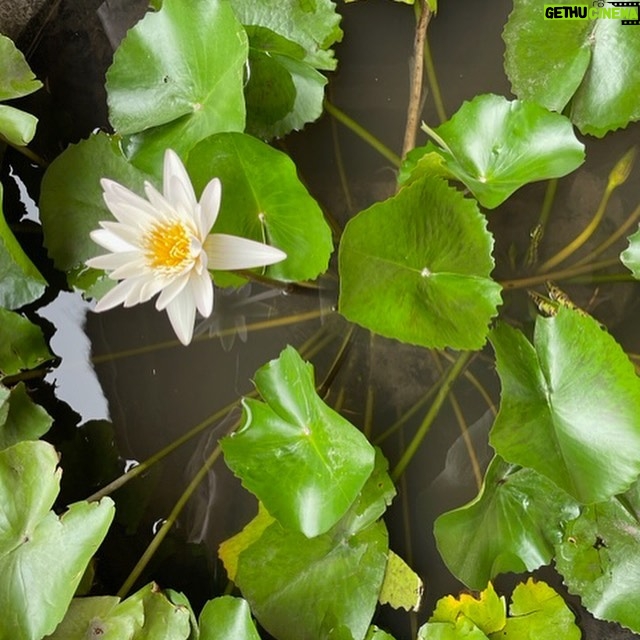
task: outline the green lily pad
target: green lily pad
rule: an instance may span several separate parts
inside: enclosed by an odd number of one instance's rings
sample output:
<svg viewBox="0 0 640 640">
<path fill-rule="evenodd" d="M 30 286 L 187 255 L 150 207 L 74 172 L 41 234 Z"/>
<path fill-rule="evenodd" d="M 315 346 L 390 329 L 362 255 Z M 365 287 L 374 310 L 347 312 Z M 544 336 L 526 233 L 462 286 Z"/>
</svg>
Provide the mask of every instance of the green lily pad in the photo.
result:
<svg viewBox="0 0 640 640">
<path fill-rule="evenodd" d="M 490 209 L 497 207 L 519 188 L 528 183 L 563 176 L 573 171 L 584 162 L 584 146 L 578 141 L 568 118 L 548 110 L 532 102 L 508 100 L 501 96 L 488 94 L 478 96 L 463 105 L 449 120 L 434 130 L 426 130 L 435 137 L 437 144 L 430 143 L 420 149 L 427 160 L 432 152 L 442 156 L 444 167 L 433 166 L 437 175 L 441 175 L 445 169 L 466 185 L 482 205 Z M 414 150 L 408 161 L 424 172 L 418 150 Z"/>
<path fill-rule="evenodd" d="M 161 165 L 165 148 L 171 148 L 182 156 L 199 141 L 214 133 L 222 131 L 243 131 L 245 123 L 245 109 L 243 91 L 243 76 L 248 50 L 246 34 L 237 20 L 229 2 L 222 0 L 195 0 L 185 3 L 180 0 L 165 0 L 160 11 L 149 13 L 129 31 L 115 53 L 113 63 L 107 73 L 107 88 L 110 122 L 119 134 L 132 136 L 126 143 L 127 154 L 135 165 L 153 173 Z"/>
<path fill-rule="evenodd" d="M 390 551 L 388 557 L 384 578 L 378 599 L 381 604 L 388 604 L 395 609 L 402 608 L 406 610 L 418 611 L 421 603 L 424 586 L 419 576 L 407 565 L 405 561 L 392 551 Z"/>
<path fill-rule="evenodd" d="M 244 91 L 247 105 L 247 117 L 246 132 L 264 139 L 282 136 L 292 131 L 301 129 L 305 124 L 316 120 L 323 113 L 324 88 L 327 82 L 326 77 L 304 60 L 305 50 L 299 45 L 264 27 L 256 26 L 246 26 L 249 39 L 249 62 L 250 76 Z"/>
<path fill-rule="evenodd" d="M 471 588 L 481 589 L 498 574 L 506 571 L 519 572 L 535 569 L 550 562 L 553 556 L 554 545 L 561 537 L 562 523 L 575 517 L 579 511 L 579 505 L 549 480 L 531 469 L 514 467 L 496 456 L 487 470 L 481 491 L 476 498 L 464 506 L 441 515 L 435 522 L 434 531 L 439 551 L 444 561 L 455 576 Z"/>
<path fill-rule="evenodd" d="M 370 627 L 368 632 L 364 640 L 395 640 L 395 638 L 388 633 L 374 625 Z M 348 0 L 353 1 L 355 0 Z"/>
<path fill-rule="evenodd" d="M 285 529 L 277 522 L 269 526 L 258 540 L 240 555 L 236 582 L 261 625 L 272 635 L 281 640 L 314 640 L 328 638 L 362 640 L 366 634 L 376 607 L 378 595 L 385 571 L 388 549 L 387 531 L 383 523 L 380 520 L 357 534 L 349 535 L 336 529 L 310 539 L 295 531 Z"/>
<path fill-rule="evenodd" d="M 501 324 L 491 334 L 502 386 L 501 406 L 490 436 L 491 444 L 500 455 L 511 462 L 536 469 L 582 503 L 600 502 L 626 490 L 640 474 L 640 382 L 630 361 L 616 341 L 591 318 L 562 306 L 553 318 L 537 317 L 533 346 L 519 331 Z"/>
<path fill-rule="evenodd" d="M 424 178 L 401 190 L 398 194 L 361 212 L 346 225 L 341 241 L 339 259 L 341 282 L 339 310 L 346 318 L 384 336 L 431 348 L 480 349 L 485 342 L 489 324 L 500 302 L 500 286 L 488 277 L 494 265 L 491 255 L 493 240 L 486 228 L 486 221 L 474 201 L 467 199 L 441 179 Z"/>
<path fill-rule="evenodd" d="M 214 232 L 241 236 L 261 242 L 265 241 L 287 253 L 287 260 L 265 268 L 267 277 L 285 281 L 312 280 L 326 270 L 333 247 L 330 228 L 324 219 L 321 209 L 298 179 L 295 165 L 287 155 L 248 135 L 235 133 L 226 133 L 213 136 L 202 142 L 191 151 L 187 160 L 187 167 L 197 193 L 216 175 L 222 182 L 222 202 L 219 216 L 214 226 Z M 224 274 L 216 274 L 216 281 L 225 284 Z"/>
<path fill-rule="evenodd" d="M 298 44 L 305 51 L 304 62 L 318 69 L 333 70 L 336 66 L 336 61 L 331 46 L 341 40 L 343 33 L 339 26 L 341 18 L 336 9 L 336 4 L 330 0 L 279 0 L 276 4 L 270 0 L 230 0 L 239 21 L 246 27 L 255 26 L 265 27 L 285 38 Z"/>
<path fill-rule="evenodd" d="M 580 516 L 566 525 L 563 537 L 557 548 L 556 565 L 571 593 L 579 594 L 584 605 L 598 618 L 617 622 L 640 634 L 640 612 L 635 604 L 634 594 L 640 589 L 640 557 L 637 552 L 640 541 L 640 502 L 637 482 L 633 489 L 621 496 L 612 498 L 606 502 L 585 507 Z"/>
<path fill-rule="evenodd" d="M 640 229 L 628 237 L 629 242 L 629 246 L 621 253 L 620 258 L 622 262 L 632 273 L 635 279 L 640 279 Z"/>
<path fill-rule="evenodd" d="M 23 370 L 32 369 L 53 358 L 46 344 L 41 329 L 19 314 L 0 307 L 0 375 L 14 375 Z"/>
<path fill-rule="evenodd" d="M 553 20 L 545 19 L 543 4 L 535 0 L 514 0 L 514 9 L 509 18 L 503 36 L 506 45 L 505 70 L 511 82 L 513 91 L 519 98 L 531 100 L 558 112 L 565 111 L 581 132 L 601 137 L 606 133 L 640 119 L 640 103 L 637 98 L 640 91 L 640 69 L 637 64 L 640 54 L 640 40 L 635 26 L 622 24 L 621 19 Z M 551 0 L 548 5 L 563 5 L 562 0 Z M 589 10 L 598 8 L 588 3 Z M 569 110 L 564 111 L 570 100 Z"/>
<path fill-rule="evenodd" d="M 28 394 L 24 383 L 21 382 L 9 389 L 0 384 L 0 451 L 21 441 L 30 440 L 37 440 L 49 430 L 53 421 L 45 409 L 33 402 Z"/>
<path fill-rule="evenodd" d="M 173 604 L 154 583 L 150 583 L 124 601 L 112 596 L 81 598 L 74 598 L 64 618 L 53 635 L 49 636 L 47 640 L 83 640 L 94 637 L 103 640 L 188 640 L 190 636 L 190 612 L 187 606 Z"/>
<path fill-rule="evenodd" d="M 104 252 L 90 237 L 90 232 L 98 228 L 100 221 L 114 219 L 104 202 L 100 179 L 109 178 L 124 185 L 133 191 L 142 194 L 145 180 L 155 181 L 148 175 L 143 173 L 128 163 L 121 151 L 118 140 L 103 133 L 98 133 L 75 145 L 71 145 L 50 164 L 43 178 L 39 205 L 45 245 L 57 268 L 63 271 L 77 270 L 80 278 L 85 271 L 84 261 Z"/>
<path fill-rule="evenodd" d="M 207 602 L 202 610 L 199 620 L 200 633 L 199 640 L 261 640 L 251 616 L 251 612 L 248 603 L 243 599 L 230 596 L 222 596 Z"/>
<path fill-rule="evenodd" d="M 114 514 L 114 504 L 108 497 L 97 503 L 77 503 L 69 507 L 68 511 L 60 517 L 50 510 L 59 490 L 60 473 L 57 452 L 48 442 L 20 442 L 0 452 L 0 502 L 1 506 L 0 547 L 0 609 L 4 612 L 0 635 L 0 640 L 37 640 L 52 632 L 63 617 L 90 559 L 105 536 Z"/>
<path fill-rule="evenodd" d="M 519 583 L 513 591 L 509 613 L 504 629 L 499 633 L 495 634 L 491 639 L 521 640 L 531 638 L 547 638 L 556 637 L 565 640 L 579 640 L 582 636 L 581 630 L 575 623 L 575 616 L 560 595 L 546 583 L 529 578 L 526 583 Z"/>
<path fill-rule="evenodd" d="M 488 640 L 487 636 L 469 619 L 465 616 L 461 615 L 453 622 L 426 622 L 418 631 L 418 640 Z"/>
<path fill-rule="evenodd" d="M 0 34 L 0 58 L 3 62 L 2 69 L 0 73 L 0 101 L 10 100 L 28 95 L 42 87 L 42 83 L 36 78 L 25 59 L 23 55 L 16 47 L 12 40 L 5 36 Z"/>
<path fill-rule="evenodd" d="M 0 205 L 0 307 L 15 309 L 37 300 L 44 292 L 46 281 L 23 251 L 6 222 Z M 0 204 L 2 204 L 3 192 L 2 186 L 0 183 Z"/>
<path fill-rule="evenodd" d="M 271 361 L 256 372 L 254 379 L 256 387 L 265 402 L 249 399 L 243 400 L 244 424 L 237 432 L 221 440 L 225 461 L 247 489 L 256 495 L 266 508 L 283 526 L 292 528 L 311 537 L 326 532 L 342 517 L 355 500 L 374 468 L 374 449 L 357 429 L 326 405 L 316 394 L 312 366 L 304 362 L 292 347 L 287 347 L 277 360 Z"/>
<path fill-rule="evenodd" d="M 14 107 L 6 105 L 0 105 L 0 136 L 4 137 L 10 144 L 17 146 L 26 146 L 33 138 L 35 134 L 38 120 L 35 116 Z"/>
</svg>

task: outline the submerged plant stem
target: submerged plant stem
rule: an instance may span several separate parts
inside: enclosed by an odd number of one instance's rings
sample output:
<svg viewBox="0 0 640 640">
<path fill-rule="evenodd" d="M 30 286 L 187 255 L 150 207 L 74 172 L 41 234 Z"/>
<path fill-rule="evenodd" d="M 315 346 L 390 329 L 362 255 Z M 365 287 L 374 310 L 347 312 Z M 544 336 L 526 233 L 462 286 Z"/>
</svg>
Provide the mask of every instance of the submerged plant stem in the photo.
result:
<svg viewBox="0 0 640 640">
<path fill-rule="evenodd" d="M 441 124 L 447 120 L 447 116 L 443 101 L 441 92 L 437 77 L 429 43 L 427 36 L 425 39 L 424 53 L 426 72 L 429 85 L 433 98 L 437 114 Z"/>
<path fill-rule="evenodd" d="M 34 163 L 42 168 L 47 168 L 49 163 L 37 154 L 27 147 L 25 146 L 14 145 L 2 135 L 0 135 L 0 143 L 3 143 L 11 147 Z"/>
<path fill-rule="evenodd" d="M 362 139 L 392 163 L 394 166 L 399 167 L 401 163 L 401 158 L 363 127 L 330 102 L 325 99 L 324 104 L 324 108 L 329 114 L 348 128 Z"/>
<path fill-rule="evenodd" d="M 423 420 L 414 437 L 404 452 L 396 466 L 391 473 L 391 477 L 394 482 L 397 481 L 404 472 L 423 441 L 438 413 L 449 393 L 450 388 L 462 372 L 473 354 L 473 352 L 461 352 L 455 361 L 442 379 L 441 385 L 427 414 Z"/>
<path fill-rule="evenodd" d="M 426 32 L 431 16 L 431 11 L 424 0 L 418 0 L 419 15 L 414 38 L 413 61 L 413 68 L 410 81 L 410 96 L 408 106 L 402 157 L 414 148 L 418 129 L 420 112 L 422 105 Z"/>
<path fill-rule="evenodd" d="M 131 589 L 159 547 L 180 514 L 189 499 L 211 468 L 221 453 L 221 446 L 217 445 L 179 498 L 171 512 L 127 578 L 117 594 L 118 597 L 124 598 Z M 238 424 L 236 422 L 230 431 L 234 430 Z"/>
</svg>

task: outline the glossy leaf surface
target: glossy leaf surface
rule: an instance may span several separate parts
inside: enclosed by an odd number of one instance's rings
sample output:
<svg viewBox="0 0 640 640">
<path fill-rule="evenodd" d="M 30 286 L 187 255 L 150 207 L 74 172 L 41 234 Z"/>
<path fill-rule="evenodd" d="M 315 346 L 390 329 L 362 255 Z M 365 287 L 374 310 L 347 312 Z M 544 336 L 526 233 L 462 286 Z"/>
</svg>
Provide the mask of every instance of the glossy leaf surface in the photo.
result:
<svg viewBox="0 0 640 640">
<path fill-rule="evenodd" d="M 25 370 L 34 368 L 52 358 L 40 328 L 18 313 L 0 308 L 0 375 L 13 375 Z"/>
<path fill-rule="evenodd" d="M 550 111 L 532 102 L 510 101 L 501 96 L 486 94 L 465 102 L 451 119 L 433 130 L 445 145 L 430 143 L 422 148 L 425 157 L 434 152 L 442 157 L 444 168 L 467 186 L 482 205 L 491 209 L 497 207 L 519 188 L 528 183 L 563 176 L 573 171 L 584 162 L 584 146 L 576 138 L 571 123 L 566 117 Z M 416 162 L 418 150 L 413 150 L 411 162 Z M 444 171 L 436 166 L 435 170 L 439 176 Z M 418 162 L 419 170 L 425 170 Z"/>
<path fill-rule="evenodd" d="M 0 450 L 25 440 L 37 440 L 49 430 L 53 421 L 44 408 L 34 403 L 29 396 L 24 383 L 21 382 L 9 389 L 0 384 Z"/>
<path fill-rule="evenodd" d="M 349 221 L 341 239 L 339 262 L 341 281 L 339 311 L 348 319 L 384 336 L 431 348 L 479 349 L 485 343 L 490 319 L 496 314 L 500 298 L 500 286 L 488 277 L 494 265 L 491 255 L 493 240 L 475 203 L 439 179 L 425 178 L 410 185 L 388 200 L 375 204 Z"/>
<path fill-rule="evenodd" d="M 532 468 L 546 476 L 582 503 L 600 502 L 627 489 L 640 473 L 640 382 L 631 363 L 616 341 L 591 318 L 562 306 L 553 318 L 537 317 L 533 346 L 520 332 L 506 325 L 499 325 L 491 334 L 502 386 L 501 406 L 490 436 L 491 444 L 500 455 L 511 462 Z"/>
<path fill-rule="evenodd" d="M 241 236 L 261 242 L 265 241 L 287 253 L 287 259 L 267 268 L 265 272 L 268 277 L 284 281 L 311 280 L 326 270 L 332 249 L 331 233 L 320 208 L 298 179 L 295 165 L 287 155 L 248 135 L 232 133 L 213 136 L 199 144 L 188 156 L 187 167 L 198 194 L 215 175 L 220 178 L 223 186 L 221 210 L 214 227 L 214 232 Z"/>
<path fill-rule="evenodd" d="M 520 640 L 528 638 L 543 638 L 556 637 L 565 640 L 580 640 L 582 634 L 580 629 L 575 622 L 575 616 L 560 595 L 546 583 L 529 578 L 525 583 L 519 583 L 514 589 L 505 626 L 501 633 L 497 633 L 492 639 Z"/>
<path fill-rule="evenodd" d="M 230 596 L 222 596 L 209 601 L 205 604 L 199 619 L 200 632 L 198 636 L 199 640 L 261 640 L 253 621 L 248 603 L 244 599 Z"/>
<path fill-rule="evenodd" d="M 620 258 L 622 262 L 632 273 L 635 279 L 640 279 L 640 229 L 628 237 L 629 243 L 627 248 L 621 253 Z"/>
<path fill-rule="evenodd" d="M 141 172 L 127 162 L 120 149 L 117 140 L 103 133 L 99 133 L 75 145 L 70 146 L 51 163 L 43 178 L 39 205 L 46 247 L 57 268 L 64 271 L 75 269 L 85 269 L 84 262 L 89 258 L 103 253 L 103 249 L 91 240 L 89 233 L 98 228 L 100 221 L 114 219 L 104 203 L 100 183 L 100 178 L 109 178 L 124 185 L 135 193 L 143 194 L 144 179 L 153 181 L 151 177 Z"/>
<path fill-rule="evenodd" d="M 42 636 L 52 632 L 63 617 L 87 565 L 106 533 L 114 514 L 113 502 L 107 497 L 99 503 L 75 503 L 60 518 L 50 510 L 59 490 L 58 455 L 50 444 L 39 442 L 22 442 L 0 452 L 0 539 L 0 610 L 13 612 L 11 616 L 4 616 L 0 634 L 1 640 L 39 640 Z"/>
<path fill-rule="evenodd" d="M 403 559 L 391 550 L 388 556 L 384 579 L 379 596 L 379 603 L 387 604 L 396 609 L 400 608 L 417 611 L 420 607 L 424 585 L 420 578 L 406 563 Z"/>
<path fill-rule="evenodd" d="M 622 24 L 621 19 L 569 20 L 546 20 L 542 5 L 536 0 L 516 0 L 503 35 L 506 44 L 505 69 L 512 85 L 513 92 L 520 98 L 532 100 L 552 110 L 563 111 L 571 100 L 568 112 L 570 118 L 582 132 L 602 137 L 606 132 L 625 126 L 631 121 L 640 120 L 640 103 L 637 99 L 640 89 L 640 69 L 637 64 L 640 54 L 640 40 L 635 26 Z M 559 0 L 553 0 L 550 4 L 564 4 Z M 587 8 L 598 8 L 588 2 Z M 604 3 L 606 8 L 612 9 L 612 5 Z"/>
<path fill-rule="evenodd" d="M 276 521 L 265 531 L 258 541 L 241 554 L 236 582 L 260 623 L 271 634 L 281 640 L 316 640 L 320 638 L 332 638 L 362 640 L 366 633 L 375 609 L 386 565 L 388 546 L 386 528 L 381 521 L 354 535 L 341 535 L 339 528 L 310 539 L 297 532 L 283 529 Z"/>
<path fill-rule="evenodd" d="M 0 35 L 0 58 L 3 62 L 2 69 L 0 72 L 0 101 L 8 100 L 25 96 L 32 93 L 40 88 L 42 84 L 35 76 L 31 70 L 23 55 L 16 47 L 12 40 L 4 35 Z"/>
<path fill-rule="evenodd" d="M 637 482 L 630 491 L 609 501 L 585 507 L 581 515 L 568 524 L 556 552 L 556 565 L 571 593 L 579 594 L 584 605 L 598 618 L 617 622 L 640 634 L 640 611 L 636 605 L 635 595 L 640 589 L 640 558 L 638 552 L 640 541 L 640 489 Z"/>
<path fill-rule="evenodd" d="M 15 309 L 25 305 L 37 299 L 43 294 L 46 284 L 45 280 L 22 249 L 10 229 L 0 207 L 0 306 L 9 309 Z M 3 198 L 3 189 L 0 183 L 0 206 Z"/>
<path fill-rule="evenodd" d="M 530 469 L 516 468 L 496 456 L 488 468 L 480 494 L 466 505 L 437 517 L 434 530 L 439 551 L 452 573 L 472 589 L 481 589 L 498 574 L 507 571 L 518 572 L 535 569 L 547 563 L 552 559 L 555 542 L 559 540 L 563 523 L 577 516 L 579 505 L 546 478 Z"/>
<path fill-rule="evenodd" d="M 177 0 L 165 0 L 160 11 L 149 13 L 129 31 L 115 54 L 113 63 L 107 73 L 107 87 L 110 121 L 117 132 L 124 135 L 134 134 L 127 144 L 128 154 L 136 165 L 152 172 L 161 163 L 165 148 L 171 148 L 182 156 L 200 140 L 218 131 L 243 131 L 245 123 L 245 111 L 243 91 L 243 75 L 248 51 L 246 34 L 236 18 L 229 2 L 222 0 L 193 0 L 187 3 Z"/>
<path fill-rule="evenodd" d="M 0 135 L 4 137 L 10 144 L 17 146 L 26 146 L 33 138 L 35 134 L 38 121 L 36 117 L 23 111 L 7 105 L 0 105 Z"/>
<path fill-rule="evenodd" d="M 310 537 L 326 532 L 344 515 L 358 495 L 374 468 L 374 449 L 357 429 L 326 405 L 316 394 L 312 366 L 304 362 L 292 347 L 287 347 L 278 359 L 268 363 L 256 372 L 254 379 L 256 387 L 264 401 L 249 399 L 243 400 L 244 422 L 239 430 L 221 441 L 226 463 L 241 480 L 244 486 L 258 497 L 270 514 L 284 526 L 301 532 Z"/>
</svg>

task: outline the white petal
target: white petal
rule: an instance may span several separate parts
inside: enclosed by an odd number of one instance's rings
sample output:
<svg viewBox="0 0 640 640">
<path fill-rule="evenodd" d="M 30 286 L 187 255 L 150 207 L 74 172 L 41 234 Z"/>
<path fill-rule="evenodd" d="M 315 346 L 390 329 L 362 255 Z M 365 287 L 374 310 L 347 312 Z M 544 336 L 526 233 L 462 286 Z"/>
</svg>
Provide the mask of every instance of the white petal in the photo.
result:
<svg viewBox="0 0 640 640">
<path fill-rule="evenodd" d="M 95 312 L 102 312 L 113 308 L 123 303 L 130 293 L 135 281 L 130 280 L 126 280 L 121 282 L 103 296 L 98 302 L 95 308 Z"/>
<path fill-rule="evenodd" d="M 126 252 L 135 251 L 136 247 L 132 245 L 109 229 L 98 229 L 90 232 L 91 239 L 97 244 L 111 252 L 115 253 L 120 252 Z"/>
<path fill-rule="evenodd" d="M 109 231 L 132 247 L 139 247 L 143 234 L 141 234 L 139 227 L 133 227 L 129 225 L 114 221 L 102 221 L 98 224 L 105 230 Z"/>
<path fill-rule="evenodd" d="M 186 212 L 193 210 L 197 202 L 191 182 L 185 168 L 177 154 L 173 151 L 169 149 L 165 152 L 164 163 L 163 188 L 164 196 L 176 209 Z"/>
<path fill-rule="evenodd" d="M 106 179 L 102 179 L 101 184 L 104 192 L 103 198 L 109 209 L 116 219 L 120 222 L 134 226 L 147 226 L 155 221 L 157 217 L 157 213 L 154 207 L 148 201 L 116 182 Z"/>
<path fill-rule="evenodd" d="M 209 317 L 213 309 L 213 302 L 214 294 L 213 286 L 209 272 L 205 270 L 201 275 L 191 277 L 190 283 L 196 306 L 201 315 L 206 318 Z"/>
<path fill-rule="evenodd" d="M 286 254 L 277 248 L 258 242 L 236 236 L 224 234 L 210 234 L 205 241 L 204 248 L 208 257 L 208 268 L 212 270 L 231 270 L 251 268 L 273 264 L 286 259 Z"/>
<path fill-rule="evenodd" d="M 189 287 L 183 290 L 182 294 L 175 298 L 167 307 L 167 313 L 172 326 L 178 338 L 184 345 L 188 345 L 192 340 L 195 318 L 195 311 L 196 309 L 191 291 Z"/>
<path fill-rule="evenodd" d="M 200 230 L 203 237 L 211 230 L 217 218 L 220 209 L 222 185 L 218 178 L 213 178 L 207 185 L 204 190 L 200 199 L 201 215 L 202 221 Z"/>
<path fill-rule="evenodd" d="M 154 186 L 147 182 L 146 181 L 144 186 L 147 197 L 154 208 L 167 219 L 175 218 L 175 212 L 173 207 L 166 199 Z"/>
<path fill-rule="evenodd" d="M 144 258 L 137 256 L 136 260 L 131 260 L 114 269 L 109 276 L 113 279 L 120 280 L 135 277 L 151 277 L 148 271 L 148 267 Z M 119 254 L 117 255 L 121 256 L 124 254 Z"/>
<path fill-rule="evenodd" d="M 85 262 L 88 267 L 109 271 L 118 269 L 126 265 L 136 263 L 137 260 L 140 260 L 140 256 L 139 252 L 122 252 L 118 253 L 112 253 L 99 256 L 90 259 Z M 121 279 L 126 276 L 118 277 L 117 276 L 113 279 Z"/>
<path fill-rule="evenodd" d="M 189 275 L 184 275 L 174 279 L 165 286 L 162 291 L 156 302 L 156 310 L 164 310 L 185 288 L 189 281 Z"/>
</svg>

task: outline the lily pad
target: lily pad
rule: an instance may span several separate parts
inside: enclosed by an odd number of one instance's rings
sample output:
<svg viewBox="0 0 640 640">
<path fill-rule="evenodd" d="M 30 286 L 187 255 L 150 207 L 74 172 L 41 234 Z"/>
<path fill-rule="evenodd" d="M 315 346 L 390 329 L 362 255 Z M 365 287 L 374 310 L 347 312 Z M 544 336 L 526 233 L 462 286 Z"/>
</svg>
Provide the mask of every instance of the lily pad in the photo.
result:
<svg viewBox="0 0 640 640">
<path fill-rule="evenodd" d="M 45 245 L 57 268 L 63 271 L 78 270 L 78 282 L 87 268 L 83 265 L 86 260 L 99 254 L 103 251 L 90 237 L 90 232 L 98 228 L 100 221 L 114 219 L 104 202 L 100 179 L 109 178 L 124 185 L 131 190 L 142 194 L 145 180 L 154 181 L 150 176 L 141 172 L 127 162 L 120 148 L 118 140 L 103 133 L 98 133 L 75 145 L 71 145 L 50 164 L 43 178 L 39 205 Z"/>
<path fill-rule="evenodd" d="M 6 105 L 0 105 L 0 136 L 4 137 L 10 144 L 17 146 L 26 146 L 33 138 L 36 131 L 38 120 L 35 116 L 14 107 Z"/>
<path fill-rule="evenodd" d="M 388 557 L 384 578 L 378 599 L 381 604 L 388 604 L 395 609 L 402 608 L 406 610 L 418 611 L 421 603 L 424 586 L 420 578 L 406 563 L 403 559 L 392 551 L 390 551 Z"/>
<path fill-rule="evenodd" d="M 32 369 L 53 358 L 46 344 L 41 329 L 19 314 L 0 307 L 0 375 L 14 375 L 23 370 Z"/>
<path fill-rule="evenodd" d="M 221 210 L 213 229 L 214 233 L 228 233 L 271 244 L 287 253 L 287 259 L 267 268 L 265 272 L 268 277 L 286 281 L 311 280 L 326 270 L 333 247 L 330 228 L 324 219 L 321 209 L 298 179 L 295 165 L 287 155 L 248 135 L 235 133 L 226 133 L 213 136 L 202 142 L 188 155 L 187 167 L 197 193 L 215 176 L 220 177 L 223 186 Z M 216 274 L 216 281 L 225 284 L 224 274 Z"/>
<path fill-rule="evenodd" d="M 49 443 L 38 442 L 22 442 L 0 452 L 0 520 L 3 524 L 0 529 L 0 610 L 12 613 L 3 617 L 0 640 L 37 640 L 52 632 L 63 617 L 90 559 L 105 536 L 114 514 L 114 504 L 108 497 L 97 503 L 77 503 L 69 507 L 68 511 L 60 517 L 50 510 L 59 490 L 60 473 L 57 453 Z"/>
<path fill-rule="evenodd" d="M 633 596 L 640 588 L 640 557 L 637 552 L 640 541 L 640 487 L 636 482 L 631 490 L 606 502 L 587 506 L 577 518 L 567 524 L 562 539 L 557 545 L 556 565 L 571 593 L 579 594 L 584 605 L 598 618 L 617 622 L 640 634 L 640 612 Z"/>
<path fill-rule="evenodd" d="M 280 356 L 257 371 L 254 378 L 256 387 L 265 402 L 249 399 L 243 400 L 244 422 L 240 429 L 221 441 L 226 463 L 241 480 L 244 486 L 258 497 L 270 514 L 284 526 L 301 532 L 310 537 L 325 533 L 343 516 L 355 500 L 374 468 L 374 449 L 357 429 L 325 404 L 316 394 L 312 366 L 304 362 L 292 347 L 287 347 Z"/>
<path fill-rule="evenodd" d="M 222 131 L 243 131 L 245 123 L 245 111 L 243 91 L 243 75 L 248 53 L 247 37 L 228 2 L 223 0 L 195 0 L 185 3 L 180 0 L 164 0 L 159 11 L 149 13 L 129 31 L 115 53 L 113 63 L 107 73 L 107 90 L 110 122 L 118 133 L 132 136 L 126 143 L 127 153 L 133 163 L 147 171 L 154 172 L 155 166 L 160 166 L 165 149 L 170 147 L 182 156 L 199 141 L 214 133 Z"/>
<path fill-rule="evenodd" d="M 511 462 L 531 468 L 546 476 L 579 501 L 585 503 L 600 502 L 626 490 L 640 474 L 640 382 L 630 361 L 616 341 L 591 318 L 562 306 L 553 318 L 537 317 L 533 346 L 519 331 L 503 324 L 492 331 L 491 340 L 496 352 L 497 368 L 502 384 L 501 406 L 490 436 L 491 444 L 500 455 Z"/>
<path fill-rule="evenodd" d="M 476 498 L 464 506 L 441 515 L 435 522 L 434 531 L 439 551 L 452 573 L 472 589 L 481 589 L 500 572 L 533 570 L 550 562 L 553 556 L 554 544 L 560 540 L 563 523 L 577 516 L 580 506 L 550 481 L 533 470 L 515 467 L 496 456 L 487 470 L 481 491 Z"/>
<path fill-rule="evenodd" d="M 23 251 L 7 224 L 0 207 L 0 306 L 9 309 L 16 309 L 36 300 L 44 293 L 46 281 Z M 3 198 L 3 189 L 0 183 L 0 206 Z"/>
<path fill-rule="evenodd" d="M 21 382 L 9 389 L 0 384 L 0 451 L 21 441 L 30 440 L 37 440 L 49 430 L 53 421 L 45 409 L 33 402 L 28 394 L 24 383 Z"/>
<path fill-rule="evenodd" d="M 199 640 L 261 640 L 253 621 L 248 603 L 243 599 L 230 596 L 222 596 L 209 601 L 205 604 L 199 619 L 200 632 L 198 636 Z"/>
<path fill-rule="evenodd" d="M 640 279 L 640 229 L 628 238 L 629 242 L 629 246 L 621 253 L 620 258 L 622 262 L 632 273 L 635 279 Z"/>
<path fill-rule="evenodd" d="M 2 70 L 0 74 L 0 101 L 10 100 L 28 95 L 42 87 L 42 83 L 36 78 L 23 55 L 16 47 L 12 40 L 5 36 L 0 34 L 0 58 L 3 62 Z"/>
<path fill-rule="evenodd" d="M 519 98 L 531 100 L 558 112 L 565 111 L 581 132 L 601 137 L 606 133 L 640 119 L 640 103 L 637 99 L 640 89 L 640 69 L 637 64 L 640 54 L 640 40 L 635 26 L 622 24 L 621 19 L 601 18 L 581 20 L 546 20 L 543 5 L 537 0 L 514 0 L 514 9 L 509 18 L 503 36 L 506 45 L 505 70 L 511 82 L 513 91 Z M 563 5 L 562 0 L 551 0 L 547 5 Z M 591 11 L 601 9 L 589 3 L 585 5 Z M 608 11 L 612 8 L 610 4 L 605 4 Z M 571 100 L 569 110 L 564 109 Z"/>
<path fill-rule="evenodd" d="M 437 144 L 430 143 L 420 149 L 428 160 L 430 153 L 438 153 L 443 159 L 443 167 L 433 166 L 438 176 L 446 170 L 467 186 L 482 205 L 490 209 L 497 207 L 519 188 L 528 183 L 563 176 L 573 171 L 584 162 L 584 145 L 578 141 L 568 118 L 551 112 L 535 103 L 516 100 L 511 102 L 500 96 L 486 93 L 464 103 L 451 119 L 433 130 L 426 129 L 435 139 Z M 419 159 L 419 150 L 414 150 L 409 161 L 414 165 Z M 418 161 L 418 169 L 424 170 Z"/>
<path fill-rule="evenodd" d="M 383 523 L 379 521 L 355 535 L 341 534 L 338 529 L 310 539 L 297 532 L 285 529 L 277 522 L 270 525 L 259 539 L 240 555 L 236 582 L 261 625 L 272 635 L 281 640 L 314 640 L 328 638 L 362 640 L 366 634 L 376 607 L 378 595 L 385 571 L 388 548 L 387 532 Z"/>
<path fill-rule="evenodd" d="M 401 190 L 398 194 L 361 212 L 346 225 L 341 241 L 339 260 L 341 283 L 339 310 L 346 318 L 384 336 L 431 348 L 480 349 L 485 342 L 489 324 L 500 302 L 500 286 L 489 277 L 494 264 L 491 255 L 493 240 L 486 228 L 486 221 L 474 201 L 467 199 L 441 179 L 424 178 Z"/>
</svg>

